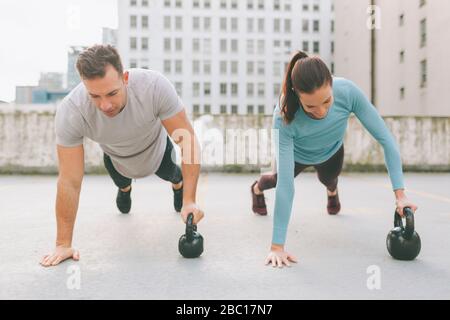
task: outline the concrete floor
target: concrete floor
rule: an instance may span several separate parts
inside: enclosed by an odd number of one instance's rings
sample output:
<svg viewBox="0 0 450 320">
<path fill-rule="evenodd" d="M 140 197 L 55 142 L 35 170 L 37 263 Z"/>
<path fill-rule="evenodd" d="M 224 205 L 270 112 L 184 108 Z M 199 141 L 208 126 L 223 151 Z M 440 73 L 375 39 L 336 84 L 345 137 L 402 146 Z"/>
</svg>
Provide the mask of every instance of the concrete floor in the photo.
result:
<svg viewBox="0 0 450 320">
<path fill-rule="evenodd" d="M 287 245 L 288 250 L 301 261 L 293 267 L 280 270 L 263 266 L 271 240 L 272 217 L 259 217 L 251 214 L 249 187 L 256 175 L 229 175 L 211 174 L 202 176 L 199 192 L 199 201 L 207 216 L 198 228 L 205 238 L 205 253 L 200 259 L 186 260 L 180 257 L 177 250 L 178 239 L 185 230 L 180 217 L 173 212 L 170 186 L 154 177 L 137 181 L 134 186 L 132 213 L 128 216 L 120 215 L 115 206 L 116 190 L 108 176 L 87 176 L 84 182 L 73 245 L 82 252 L 80 262 L 68 261 L 53 269 L 42 268 L 37 261 L 51 249 L 55 239 L 54 203 L 56 191 L 56 177 L 1 176 L 0 184 L 0 299 L 274 299 L 450 299 L 450 174 L 406 174 L 406 181 L 409 197 L 420 206 L 416 219 L 416 227 L 422 239 L 422 253 L 415 262 L 401 262 L 393 260 L 387 253 L 385 242 L 388 231 L 392 228 L 394 199 L 387 176 L 383 174 L 347 174 L 340 178 L 340 193 L 343 209 L 339 216 L 331 217 L 326 214 L 326 193 L 314 174 L 305 173 L 296 179 L 296 194 Z M 373 277 L 371 266 L 379 269 L 381 289 L 369 290 L 366 282 Z M 270 213 L 273 208 L 274 190 L 266 193 Z M 80 279 L 80 287 L 74 290 L 71 284 L 73 279 Z"/>
</svg>

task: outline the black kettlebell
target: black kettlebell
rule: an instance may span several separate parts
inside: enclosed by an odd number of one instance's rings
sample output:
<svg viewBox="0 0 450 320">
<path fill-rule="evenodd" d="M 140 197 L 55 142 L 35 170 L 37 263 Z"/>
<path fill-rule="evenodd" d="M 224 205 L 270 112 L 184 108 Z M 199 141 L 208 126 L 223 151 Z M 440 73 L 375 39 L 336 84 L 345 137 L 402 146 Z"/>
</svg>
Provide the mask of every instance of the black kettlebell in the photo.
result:
<svg viewBox="0 0 450 320">
<path fill-rule="evenodd" d="M 406 227 L 403 226 L 402 218 L 396 211 L 394 221 L 395 228 L 387 235 L 387 248 L 390 254 L 394 259 L 406 261 L 414 260 L 419 254 L 421 249 L 421 238 L 415 230 L 414 217 L 413 211 L 409 208 L 405 208 L 404 213 L 406 220 Z"/>
<path fill-rule="evenodd" d="M 188 216 L 186 226 L 186 234 L 182 235 L 179 241 L 179 251 L 181 255 L 185 258 L 191 259 L 200 257 L 203 252 L 204 248 L 204 242 L 203 238 L 201 234 L 197 232 L 197 226 L 193 224 L 194 214 L 190 213 Z"/>
</svg>

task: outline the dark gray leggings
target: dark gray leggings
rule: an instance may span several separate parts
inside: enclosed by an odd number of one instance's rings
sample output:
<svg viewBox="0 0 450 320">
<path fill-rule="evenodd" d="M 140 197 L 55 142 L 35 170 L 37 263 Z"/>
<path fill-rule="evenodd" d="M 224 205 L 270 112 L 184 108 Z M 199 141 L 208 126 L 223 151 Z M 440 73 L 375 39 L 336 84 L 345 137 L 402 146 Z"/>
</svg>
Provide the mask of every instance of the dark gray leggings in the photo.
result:
<svg viewBox="0 0 450 320">
<path fill-rule="evenodd" d="M 317 172 L 320 182 L 327 187 L 328 190 L 332 192 L 336 191 L 338 183 L 338 178 L 342 171 L 344 155 L 344 145 L 329 160 L 321 164 L 313 165 Z M 269 175 L 263 175 L 260 179 L 258 183 L 258 188 L 262 191 L 270 189 L 275 188 L 277 184 L 277 173 Z M 294 174 L 296 178 L 302 171 L 311 166 L 312 165 L 307 165 L 295 163 L 295 170 Z"/>
<path fill-rule="evenodd" d="M 169 182 L 173 184 L 178 184 L 183 181 L 181 168 L 172 161 L 172 152 L 174 152 L 173 144 L 168 136 L 167 140 L 167 144 L 163 159 L 160 166 L 158 170 L 155 174 L 162 179 Z M 104 163 L 107 170 L 109 174 L 113 180 L 116 186 L 121 189 L 125 189 L 132 184 L 132 179 L 125 177 L 118 172 L 114 167 L 112 163 L 111 158 L 106 154 L 104 154 Z"/>
</svg>

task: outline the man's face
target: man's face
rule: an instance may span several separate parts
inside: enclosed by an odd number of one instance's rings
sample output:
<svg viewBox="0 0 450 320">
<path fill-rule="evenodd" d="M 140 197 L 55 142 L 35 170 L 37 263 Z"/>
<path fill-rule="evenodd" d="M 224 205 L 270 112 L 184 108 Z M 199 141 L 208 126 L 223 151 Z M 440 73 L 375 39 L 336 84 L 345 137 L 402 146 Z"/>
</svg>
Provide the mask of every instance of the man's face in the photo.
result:
<svg viewBox="0 0 450 320">
<path fill-rule="evenodd" d="M 126 72 L 121 76 L 111 64 L 106 67 L 106 72 L 104 78 L 83 79 L 83 83 L 87 89 L 90 96 L 96 107 L 108 117 L 112 118 L 118 115 L 126 105 L 127 99 L 128 72 Z"/>
<path fill-rule="evenodd" d="M 300 101 L 306 113 L 312 118 L 318 120 L 324 119 L 328 114 L 331 107 L 334 102 L 333 92 L 332 88 L 328 83 L 322 87 L 316 90 L 311 94 L 301 93 L 296 95 L 299 96 Z"/>
</svg>

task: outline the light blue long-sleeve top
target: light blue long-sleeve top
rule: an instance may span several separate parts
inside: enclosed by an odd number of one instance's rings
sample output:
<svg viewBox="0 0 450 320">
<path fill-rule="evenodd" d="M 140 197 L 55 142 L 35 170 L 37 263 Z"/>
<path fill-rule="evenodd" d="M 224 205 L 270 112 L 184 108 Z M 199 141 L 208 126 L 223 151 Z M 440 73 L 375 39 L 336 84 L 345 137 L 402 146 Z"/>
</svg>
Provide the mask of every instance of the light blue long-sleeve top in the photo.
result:
<svg viewBox="0 0 450 320">
<path fill-rule="evenodd" d="M 294 185 L 294 174 L 295 162 L 308 165 L 320 164 L 328 160 L 342 147 L 349 117 L 353 113 L 374 138 L 381 144 L 384 150 L 385 160 L 391 182 L 394 190 L 404 189 L 402 165 L 401 156 L 396 142 L 380 115 L 365 95 L 352 81 L 343 78 L 333 77 L 333 89 L 334 101 L 326 118 L 319 120 L 309 117 L 301 107 L 297 112 L 294 119 L 289 125 L 285 124 L 281 115 L 279 105 L 275 108 L 273 122 L 278 179 L 277 183 L 274 213 L 273 244 L 285 244 L 288 225 L 290 218 L 295 190 Z"/>
</svg>

